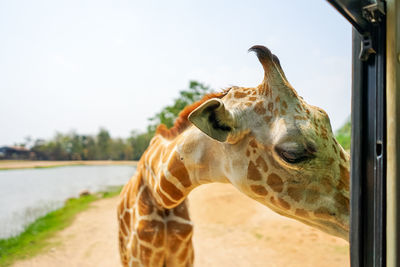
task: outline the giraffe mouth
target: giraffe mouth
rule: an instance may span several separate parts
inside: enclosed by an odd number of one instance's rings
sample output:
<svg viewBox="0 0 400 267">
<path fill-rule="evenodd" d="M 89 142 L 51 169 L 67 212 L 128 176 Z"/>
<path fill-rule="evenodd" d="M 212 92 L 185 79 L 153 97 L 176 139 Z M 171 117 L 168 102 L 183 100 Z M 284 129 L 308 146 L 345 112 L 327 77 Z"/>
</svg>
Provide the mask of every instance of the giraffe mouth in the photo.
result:
<svg viewBox="0 0 400 267">
<path fill-rule="evenodd" d="M 349 227 L 350 226 L 339 223 L 334 223 L 329 221 L 325 221 L 324 223 L 323 221 L 324 226 L 327 228 L 326 232 L 339 237 L 347 241 L 349 241 Z"/>
<path fill-rule="evenodd" d="M 343 239 L 347 241 L 349 241 L 349 224 L 347 223 L 342 223 L 335 219 L 334 221 L 328 220 L 316 219 L 318 220 L 309 220 L 311 221 L 301 220 L 301 221 L 311 226 L 319 229 L 327 233 L 338 237 Z"/>
<path fill-rule="evenodd" d="M 290 217 L 299 221 L 312 227 L 317 228 L 322 231 L 329 234 L 343 239 L 349 242 L 349 223 L 347 219 L 343 222 L 339 220 L 336 216 L 333 215 L 329 217 L 323 218 L 325 219 L 319 218 L 303 217 L 295 216 L 285 213 L 277 212 L 284 216 Z"/>
</svg>

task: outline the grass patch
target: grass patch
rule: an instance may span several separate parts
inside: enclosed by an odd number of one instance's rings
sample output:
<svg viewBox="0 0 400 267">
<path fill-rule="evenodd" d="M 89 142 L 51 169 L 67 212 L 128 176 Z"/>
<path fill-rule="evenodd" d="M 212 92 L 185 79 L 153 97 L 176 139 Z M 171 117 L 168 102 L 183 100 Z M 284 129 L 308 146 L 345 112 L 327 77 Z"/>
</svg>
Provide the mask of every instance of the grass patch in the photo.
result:
<svg viewBox="0 0 400 267">
<path fill-rule="evenodd" d="M 264 236 L 262 234 L 255 232 L 254 235 L 257 239 L 260 239 Z"/>
<path fill-rule="evenodd" d="M 83 164 L 68 164 L 64 165 L 60 164 L 59 165 L 55 165 L 43 166 L 34 166 L 31 168 L 37 169 L 41 169 L 54 168 L 63 167 L 78 166 L 83 166 Z"/>
<path fill-rule="evenodd" d="M 27 228 L 23 233 L 16 237 L 12 237 L 7 239 L 0 239 L 0 266 L 8 266 L 17 260 L 29 258 L 47 249 L 52 245 L 55 245 L 49 239 L 55 235 L 55 233 L 65 228 L 71 224 L 76 214 L 87 209 L 90 203 L 96 200 L 104 198 L 109 198 L 118 195 L 122 188 L 123 187 L 114 187 L 106 192 L 102 192 L 77 198 L 69 199 L 62 208 L 49 213 L 46 215 L 38 219 L 30 225 Z"/>
<path fill-rule="evenodd" d="M 55 168 L 64 167 L 81 166 L 89 166 L 91 165 L 79 164 L 80 163 L 74 164 L 75 163 L 71 164 L 60 164 L 56 165 L 38 166 L 30 166 L 12 167 L 0 167 L 0 171 L 3 170 L 13 170 L 30 169 L 42 169 Z"/>
<path fill-rule="evenodd" d="M 337 245 L 333 247 L 335 248 L 334 249 L 335 253 L 345 254 L 349 253 L 349 246 L 342 245 L 342 246 Z"/>
<path fill-rule="evenodd" d="M 77 166 L 137 166 L 137 161 L 97 161 L 91 160 L 87 161 L 81 160 L 83 161 L 71 161 L 67 160 L 63 161 L 32 161 L 26 160 L 28 161 L 8 160 L 0 160 L 0 171 L 5 170 L 29 169 L 42 169 L 62 167 Z M 13 166 L 9 166 L 13 163 L 19 163 L 19 165 Z M 45 162 L 50 164 L 41 165 Z M 32 165 L 32 163 L 36 163 L 38 165 Z M 26 162 L 26 164 L 22 163 Z"/>
<path fill-rule="evenodd" d="M 346 151 L 350 151 L 351 139 L 351 122 L 349 121 L 347 121 L 341 128 L 337 130 L 336 134 L 336 138 L 337 140 Z"/>
</svg>

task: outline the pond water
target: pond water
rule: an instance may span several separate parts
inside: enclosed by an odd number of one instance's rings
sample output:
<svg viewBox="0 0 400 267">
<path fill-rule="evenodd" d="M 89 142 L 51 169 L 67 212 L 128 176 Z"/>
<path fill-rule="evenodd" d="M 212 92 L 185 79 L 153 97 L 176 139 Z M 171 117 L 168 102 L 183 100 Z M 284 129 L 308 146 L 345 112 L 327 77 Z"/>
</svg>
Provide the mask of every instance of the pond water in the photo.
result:
<svg viewBox="0 0 400 267">
<path fill-rule="evenodd" d="M 125 184 L 135 172 L 136 168 L 132 166 L 113 166 L 70 166 L 53 168 L 39 169 L 4 170 L 0 171 L 0 239 L 6 238 L 17 235 L 23 231 L 27 225 L 49 212 L 62 207 L 66 199 L 73 197 L 78 197 L 81 190 L 88 190 L 91 192 L 103 191 L 112 186 L 119 186 Z"/>
</svg>

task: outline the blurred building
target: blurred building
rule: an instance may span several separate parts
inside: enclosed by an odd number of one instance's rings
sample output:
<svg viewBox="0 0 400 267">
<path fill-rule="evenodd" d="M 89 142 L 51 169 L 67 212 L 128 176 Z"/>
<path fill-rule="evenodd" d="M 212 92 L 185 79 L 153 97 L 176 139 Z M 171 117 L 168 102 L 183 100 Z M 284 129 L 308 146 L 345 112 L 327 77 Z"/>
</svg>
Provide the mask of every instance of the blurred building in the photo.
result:
<svg viewBox="0 0 400 267">
<path fill-rule="evenodd" d="M 4 147 L 0 147 L 0 159 L 28 159 L 32 156 L 32 152 L 28 149 L 24 147 L 18 146 L 2 146 Z"/>
</svg>

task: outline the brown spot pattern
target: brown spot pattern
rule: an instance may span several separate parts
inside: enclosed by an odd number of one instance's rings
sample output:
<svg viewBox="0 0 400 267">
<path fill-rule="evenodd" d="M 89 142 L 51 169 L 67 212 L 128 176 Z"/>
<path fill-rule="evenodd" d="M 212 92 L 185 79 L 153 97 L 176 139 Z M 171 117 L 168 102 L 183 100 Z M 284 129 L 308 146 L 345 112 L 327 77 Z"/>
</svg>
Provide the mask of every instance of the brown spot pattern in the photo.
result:
<svg viewBox="0 0 400 267">
<path fill-rule="evenodd" d="M 128 229 L 132 228 L 131 227 L 131 213 L 126 211 L 125 212 L 125 213 L 123 217 L 123 221 L 124 221 Z"/>
<path fill-rule="evenodd" d="M 136 236 L 133 237 L 132 250 L 132 254 L 133 256 L 137 256 L 138 241 Z"/>
<path fill-rule="evenodd" d="M 270 122 L 272 118 L 272 116 L 264 116 L 264 118 L 263 118 L 265 122 L 270 123 Z"/>
<path fill-rule="evenodd" d="M 191 234 L 193 229 L 192 225 L 188 224 L 181 223 L 174 221 L 168 221 L 167 224 L 167 229 L 168 235 L 175 235 L 182 239 L 186 238 L 187 236 Z"/>
<path fill-rule="evenodd" d="M 256 162 L 257 166 L 262 168 L 264 172 L 267 172 L 268 171 L 268 167 L 266 163 L 262 157 L 260 155 L 256 160 Z"/>
<path fill-rule="evenodd" d="M 265 196 L 269 193 L 268 192 L 263 186 L 259 185 L 251 185 L 250 187 L 252 191 L 259 195 L 264 196 Z"/>
<path fill-rule="evenodd" d="M 153 258 L 153 263 L 154 265 L 152 266 L 162 266 L 163 263 L 165 259 L 165 255 L 164 251 L 162 251 L 155 253 L 155 254 Z"/>
<path fill-rule="evenodd" d="M 161 192 L 160 188 L 157 188 L 156 191 L 158 195 L 159 195 L 166 206 L 171 206 L 175 204 L 177 203 L 172 201 L 164 195 L 165 194 Z"/>
<path fill-rule="evenodd" d="M 152 169 L 153 173 L 157 174 L 159 170 L 159 163 L 161 159 L 161 154 L 163 150 L 161 146 L 159 146 L 154 152 L 154 154 L 150 163 L 151 171 Z"/>
<path fill-rule="evenodd" d="M 178 236 L 174 235 L 168 234 L 168 246 L 170 250 L 173 254 L 177 252 L 179 247 L 182 243 L 181 239 Z"/>
<path fill-rule="evenodd" d="M 325 207 L 320 207 L 314 211 L 314 215 L 319 218 L 326 219 L 331 219 L 335 214 L 329 211 L 329 209 Z"/>
<path fill-rule="evenodd" d="M 258 87 L 259 94 L 268 96 L 270 93 L 269 87 L 265 84 L 262 85 Z"/>
<path fill-rule="evenodd" d="M 120 221 L 120 228 L 124 236 L 126 236 L 128 233 L 129 228 L 128 230 L 127 227 L 124 221 Z"/>
<path fill-rule="evenodd" d="M 287 191 L 290 198 L 292 198 L 294 201 L 299 202 L 301 200 L 303 191 L 304 191 L 304 188 L 295 187 L 293 186 L 294 187 L 289 187 Z"/>
<path fill-rule="evenodd" d="M 148 266 L 149 266 L 151 254 L 152 254 L 152 249 L 149 248 L 145 246 L 141 245 L 140 246 L 140 258 L 143 265 Z"/>
<path fill-rule="evenodd" d="M 161 217 L 165 216 L 164 215 L 164 212 L 161 210 L 157 210 L 157 214 Z"/>
<path fill-rule="evenodd" d="M 175 208 L 174 209 L 174 213 L 175 215 L 184 219 L 188 220 L 190 219 L 189 217 L 189 213 L 187 208 L 184 202 L 183 203 L 179 205 Z"/>
<path fill-rule="evenodd" d="M 325 127 L 322 127 L 321 130 L 321 135 L 323 139 L 328 140 L 328 133 Z"/>
<path fill-rule="evenodd" d="M 189 247 L 187 244 L 182 251 L 179 256 L 179 260 L 181 263 L 185 261 L 186 259 Z"/>
<path fill-rule="evenodd" d="M 249 143 L 250 146 L 254 148 L 258 147 L 257 146 L 257 144 L 255 140 L 253 138 Z"/>
<path fill-rule="evenodd" d="M 295 214 L 296 215 L 302 217 L 309 217 L 309 215 L 307 211 L 303 209 L 296 209 Z"/>
<path fill-rule="evenodd" d="M 342 195 L 343 194 L 337 193 L 336 193 L 334 197 L 334 198 L 337 203 L 337 208 L 340 214 L 348 214 L 349 212 L 349 199 Z"/>
<path fill-rule="evenodd" d="M 148 188 L 146 186 L 141 193 L 137 204 L 138 205 L 138 209 L 139 215 L 143 216 L 144 215 L 151 214 L 153 211 L 153 203 L 151 203 L 151 196 Z"/>
<path fill-rule="evenodd" d="M 306 202 L 313 204 L 314 203 L 320 198 L 320 193 L 317 188 L 313 188 L 308 190 L 307 191 L 305 195 L 306 195 Z"/>
<path fill-rule="evenodd" d="M 266 109 L 265 109 L 263 104 L 260 100 L 260 102 L 256 102 L 258 103 L 254 106 L 254 110 L 257 114 L 262 115 L 266 113 Z"/>
<path fill-rule="evenodd" d="M 163 191 L 169 195 L 172 199 L 177 201 L 183 198 L 183 194 L 174 184 L 167 180 L 168 179 L 164 176 L 166 175 L 162 175 L 160 179 L 160 186 L 163 190 Z"/>
<path fill-rule="evenodd" d="M 237 98 L 243 98 L 247 96 L 247 94 L 242 92 L 237 91 L 234 93 L 234 97 Z"/>
<path fill-rule="evenodd" d="M 296 120 L 307 120 L 307 118 L 302 116 L 295 115 L 294 118 Z"/>
<path fill-rule="evenodd" d="M 159 247 L 163 244 L 165 235 L 165 230 L 164 225 L 165 224 L 160 221 L 152 220 L 140 220 L 139 223 L 137 230 L 137 233 L 140 240 L 150 243 L 152 243 L 154 246 Z"/>
<path fill-rule="evenodd" d="M 278 198 L 278 202 L 281 207 L 287 210 L 291 209 L 290 208 L 290 204 L 283 199 L 282 198 Z"/>
<path fill-rule="evenodd" d="M 267 85 L 269 84 L 264 84 L 265 90 L 265 94 L 266 96 L 270 96 L 272 93 L 272 92 L 269 86 Z"/>
<path fill-rule="evenodd" d="M 181 184 L 185 187 L 190 187 L 192 184 L 187 170 L 185 166 L 181 160 L 179 154 L 175 152 L 172 158 L 168 164 L 168 169 L 171 174 L 178 179 Z"/>
<path fill-rule="evenodd" d="M 250 161 L 248 167 L 247 175 L 247 179 L 251 180 L 258 181 L 262 179 L 262 177 L 260 173 L 257 168 L 252 161 Z"/>
<path fill-rule="evenodd" d="M 322 178 L 320 183 L 323 188 L 324 189 L 326 193 L 330 193 L 331 192 L 333 188 L 332 183 L 332 178 L 328 177 L 324 177 L 326 178 Z"/>
<path fill-rule="evenodd" d="M 278 192 L 282 192 L 283 188 L 283 182 L 281 178 L 277 175 L 273 173 L 268 176 L 267 183 L 271 188 L 273 191 Z"/>
</svg>

